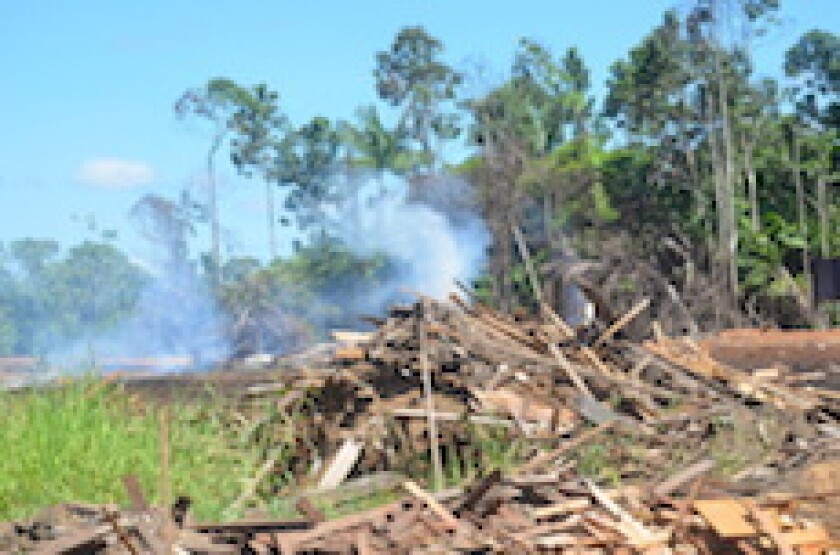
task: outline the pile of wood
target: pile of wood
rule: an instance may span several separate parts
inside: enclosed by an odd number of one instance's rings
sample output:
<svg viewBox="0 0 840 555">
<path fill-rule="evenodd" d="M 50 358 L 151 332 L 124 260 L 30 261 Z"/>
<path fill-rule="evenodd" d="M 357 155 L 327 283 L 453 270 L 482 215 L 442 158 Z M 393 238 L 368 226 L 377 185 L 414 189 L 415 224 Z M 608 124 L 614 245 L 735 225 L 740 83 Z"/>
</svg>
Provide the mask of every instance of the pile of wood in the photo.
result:
<svg viewBox="0 0 840 555">
<path fill-rule="evenodd" d="M 546 473 L 544 462 L 527 466 L 505 476 L 496 470 L 461 489 L 432 494 L 410 480 L 402 484 L 407 496 L 399 501 L 329 522 L 305 497 L 298 498 L 299 521 L 253 520 L 197 525 L 188 517 L 189 500 L 181 499 L 168 511 L 149 509 L 136 493 L 132 508 L 119 513 L 114 506 L 99 507 L 70 503 L 51 509 L 48 516 L 26 524 L 17 524 L 0 537 L 2 551 L 48 554 L 115 553 L 221 553 L 338 554 L 453 553 L 696 554 L 739 553 L 823 554 L 839 552 L 840 544 L 818 520 L 802 516 L 803 505 L 835 503 L 839 492 L 808 496 L 787 494 L 733 495 L 728 486 L 706 477 L 715 462 L 704 459 L 660 483 L 606 488 L 576 475 L 572 467 Z"/>
<path fill-rule="evenodd" d="M 601 326 L 573 329 L 543 303 L 539 317 L 514 317 L 454 295 L 445 303 L 422 297 L 411 306 L 395 307 L 371 334 L 338 334 L 342 342 L 328 367 L 290 370 L 275 382 L 247 388 L 237 417 L 264 436 L 277 427 L 278 451 L 268 450 L 262 470 L 235 501 L 235 510 L 250 507 L 271 496 L 292 497 L 302 518 L 294 521 L 252 520 L 199 525 L 190 521 L 187 500 L 166 511 L 149 509 L 135 485 L 132 511 L 70 505 L 62 507 L 64 524 L 18 523 L 4 537 L 42 553 L 85 553 L 106 549 L 134 553 L 160 553 L 171 545 L 183 553 L 637 553 L 827 553 L 838 546 L 836 511 L 813 509 L 838 506 L 840 488 L 806 492 L 786 485 L 793 474 L 824 463 L 835 469 L 840 456 L 840 393 L 825 386 L 819 373 L 796 375 L 779 368 L 740 370 L 715 360 L 691 338 L 667 338 L 653 325 L 652 339 L 642 344 L 622 339 L 622 330 L 649 306 L 643 298 L 629 312 Z M 400 477 L 395 484 L 405 492 L 400 501 L 330 522 L 308 499 L 383 474 Z M 511 467 L 475 473 L 463 467 L 469 486 L 447 491 L 444 470 L 482 457 L 475 430 L 492 430 L 520 450 Z M 272 474 L 295 475 L 295 489 L 275 492 L 268 485 Z M 291 434 L 293 454 L 276 457 Z M 270 416 L 258 412 L 267 400 L 273 406 Z"/>
<path fill-rule="evenodd" d="M 372 335 L 351 337 L 335 354 L 337 365 L 310 395 L 320 455 L 328 459 L 355 441 L 358 459 L 344 465 L 358 472 L 402 468 L 399 460 L 424 452 L 434 466 L 437 451 L 443 457 L 463 443 L 466 428 L 478 425 L 506 428 L 511 436 L 542 449 L 589 426 L 616 422 L 615 433 L 633 436 L 646 451 L 642 467 L 628 463 L 621 477 L 656 478 L 682 460 L 675 460 L 675 453 L 688 450 L 700 457 L 715 444 L 709 440 L 735 428 L 762 445 L 763 464 L 753 470 L 799 465 L 838 455 L 840 393 L 819 385 L 824 373 L 793 375 L 781 369 L 740 370 L 715 361 L 690 338 L 673 339 L 654 332 L 655 338 L 642 344 L 620 340 L 620 331 L 647 306 L 643 299 L 631 311 L 602 329 L 572 329 L 546 307 L 542 319 L 517 320 L 473 301 L 470 305 L 453 296 L 447 304 L 425 298 L 411 306 L 396 308 Z"/>
</svg>

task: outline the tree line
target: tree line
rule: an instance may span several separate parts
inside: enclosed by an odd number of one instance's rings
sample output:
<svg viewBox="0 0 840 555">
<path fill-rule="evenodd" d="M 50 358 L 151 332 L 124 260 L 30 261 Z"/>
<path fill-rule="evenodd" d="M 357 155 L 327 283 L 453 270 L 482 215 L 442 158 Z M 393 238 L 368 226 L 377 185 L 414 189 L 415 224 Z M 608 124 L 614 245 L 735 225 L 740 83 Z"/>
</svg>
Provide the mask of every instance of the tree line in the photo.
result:
<svg viewBox="0 0 840 555">
<path fill-rule="evenodd" d="M 840 121 L 840 37 L 824 30 L 809 30 L 787 49 L 781 68 L 785 80 L 755 75 L 752 46 L 775 27 L 780 0 L 697 0 L 665 13 L 659 23 L 610 66 L 603 100 L 593 97 L 590 69 L 574 45 L 559 53 L 525 37 L 515 47 L 513 62 L 501 82 L 487 83 L 480 94 L 467 95 L 465 72 L 445 61 L 444 44 L 421 26 L 405 27 L 375 56 L 372 77 L 376 101 L 359 108 L 352 122 L 320 116 L 296 124 L 284 113 L 281 94 L 264 83 L 242 84 L 221 76 L 185 91 L 174 105 L 178 116 L 206 121 L 211 129 L 206 155 L 210 195 L 192 209 L 186 200 L 144 199 L 170 219 L 181 213 L 185 225 L 173 227 L 182 238 L 196 222 L 210 225 L 211 246 L 202 259 L 201 272 L 249 350 L 282 348 L 311 335 L 312 326 L 289 338 L 296 310 L 320 322 L 345 323 L 349 317 L 332 301 L 304 311 L 304 299 L 323 299 L 328 292 L 377 286 L 393 269 L 383 257 L 361 258 L 328 231 L 324 207 L 344 194 L 336 175 L 403 176 L 415 193 L 440 175 L 457 175 L 468 181 L 492 238 L 486 270 L 470 287 L 476 297 L 509 311 L 532 308 L 534 301 L 516 245 L 513 228 L 524 230 L 551 304 L 569 303 L 568 288 L 575 285 L 604 313 L 623 308 L 638 291 L 655 296 L 654 313 L 670 331 L 696 331 L 734 325 L 826 325 L 838 312 L 817 309 L 811 297 L 813 259 L 840 255 L 840 176 L 838 140 Z M 228 164 L 265 188 L 267 264 L 254 257 L 223 257 L 216 184 L 218 164 Z M 302 241 L 291 258 L 278 258 L 278 223 Z M 454 161 L 443 154 L 454 149 L 465 154 Z M 284 205 L 277 207 L 277 191 L 283 192 Z M 0 323 L 15 318 L 0 312 Z M 21 269 L 27 265 L 13 252 Z"/>
</svg>

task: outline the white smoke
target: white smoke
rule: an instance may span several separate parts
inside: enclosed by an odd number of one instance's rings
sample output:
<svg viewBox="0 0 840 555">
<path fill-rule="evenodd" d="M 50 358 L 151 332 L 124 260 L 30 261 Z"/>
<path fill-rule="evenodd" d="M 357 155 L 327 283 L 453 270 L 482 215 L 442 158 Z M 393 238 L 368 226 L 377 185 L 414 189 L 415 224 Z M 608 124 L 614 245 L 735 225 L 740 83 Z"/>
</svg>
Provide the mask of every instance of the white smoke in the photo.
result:
<svg viewBox="0 0 840 555">
<path fill-rule="evenodd" d="M 391 174 L 365 178 L 343 176 L 336 178 L 340 192 L 338 199 L 320 206 L 330 233 L 360 257 L 386 255 L 396 270 L 385 283 L 366 289 L 361 287 L 331 292 L 324 299 L 316 298 L 290 316 L 304 319 L 323 329 L 318 306 L 338 303 L 350 314 L 383 314 L 393 302 L 413 299 L 413 292 L 441 299 L 457 289 L 455 282 L 470 283 L 482 270 L 490 235 L 474 206 L 469 185 L 462 180 L 451 177 L 430 178 L 410 187 L 406 180 Z M 140 357 L 185 358 L 200 366 L 226 359 L 231 353 L 231 338 L 226 335 L 225 318 L 209 288 L 194 267 L 178 249 L 180 228 L 175 227 L 175 238 L 162 231 L 170 228 L 153 219 L 151 228 L 161 235 L 145 256 L 135 256 L 133 262 L 147 271 L 151 278 L 141 294 L 131 315 L 112 329 L 53 353 L 50 361 L 59 366 L 84 366 L 94 357 L 100 366 L 110 358 Z M 157 370 L 185 370 L 183 366 Z"/>
<path fill-rule="evenodd" d="M 469 186 L 461 180 L 450 177 L 435 178 L 416 186 L 412 192 L 407 181 L 388 172 L 379 177 L 351 181 L 349 185 L 351 189 L 342 202 L 329 207 L 327 215 L 332 221 L 332 231 L 357 254 L 364 256 L 385 253 L 401 269 L 390 283 L 379 291 L 371 292 L 372 296 L 387 299 L 402 291 L 418 292 L 436 298 L 442 298 L 456 290 L 455 281 L 468 282 L 476 277 L 481 271 L 490 237 L 488 230 L 472 205 Z"/>
<path fill-rule="evenodd" d="M 142 290 L 130 315 L 112 328 L 95 333 L 68 346 L 56 348 L 45 357 L 50 366 L 66 370 L 99 368 L 106 372 L 114 370 L 132 370 L 135 365 L 144 370 L 169 371 L 181 371 L 210 365 L 226 358 L 229 353 L 228 341 L 224 334 L 224 320 L 206 283 L 198 276 L 184 269 L 164 271 L 147 259 L 142 266 L 151 271 L 149 280 Z"/>
</svg>

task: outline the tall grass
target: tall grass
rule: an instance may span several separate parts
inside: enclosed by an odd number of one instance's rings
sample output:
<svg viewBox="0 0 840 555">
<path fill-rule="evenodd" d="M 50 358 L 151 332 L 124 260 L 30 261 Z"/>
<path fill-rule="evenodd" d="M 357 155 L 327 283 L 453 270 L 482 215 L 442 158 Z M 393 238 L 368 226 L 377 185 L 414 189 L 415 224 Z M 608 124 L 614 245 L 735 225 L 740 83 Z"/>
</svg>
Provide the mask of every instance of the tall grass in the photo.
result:
<svg viewBox="0 0 840 555">
<path fill-rule="evenodd" d="M 114 502 L 122 504 L 128 501 L 120 478 L 131 473 L 138 477 L 152 503 L 159 503 L 161 443 L 158 414 L 154 407 L 138 404 L 118 387 L 88 378 L 69 382 L 62 386 L 19 393 L 0 392 L 0 521 L 30 517 L 43 507 L 69 501 L 100 503 Z M 193 512 L 200 519 L 216 519 L 240 492 L 244 482 L 254 475 L 260 456 L 257 447 L 239 443 L 235 434 L 226 426 L 220 412 L 205 404 L 201 406 L 182 405 L 170 408 L 170 490 L 176 495 L 188 495 L 194 500 Z"/>
</svg>

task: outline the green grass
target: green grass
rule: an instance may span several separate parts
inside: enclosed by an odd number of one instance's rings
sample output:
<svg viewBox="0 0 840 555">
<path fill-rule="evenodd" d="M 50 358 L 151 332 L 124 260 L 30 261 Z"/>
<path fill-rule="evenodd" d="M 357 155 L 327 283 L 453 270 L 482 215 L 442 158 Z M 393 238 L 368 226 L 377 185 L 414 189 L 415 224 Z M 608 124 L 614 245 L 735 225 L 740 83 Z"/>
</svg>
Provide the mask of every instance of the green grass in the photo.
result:
<svg viewBox="0 0 840 555">
<path fill-rule="evenodd" d="M 127 504 L 121 477 L 127 474 L 136 474 L 152 504 L 159 502 L 160 470 L 160 428 L 158 410 L 135 403 L 119 388 L 91 379 L 71 381 L 62 387 L 20 393 L 0 392 L 0 521 L 31 517 L 44 507 L 68 501 Z M 192 497 L 194 514 L 200 519 L 217 519 L 243 488 L 243 483 L 254 474 L 261 454 L 258 446 L 243 444 L 227 424 L 222 408 L 206 403 L 170 407 L 170 488 L 173 495 L 186 495 Z"/>
<path fill-rule="evenodd" d="M 127 504 L 122 478 L 125 474 L 137 475 L 151 503 L 160 506 L 160 413 L 158 407 L 138 402 L 119 388 L 92 377 L 72 381 L 58 387 L 15 393 L 0 391 L 0 521 L 26 519 L 48 506 L 70 501 Z M 221 397 L 205 395 L 168 406 L 171 456 L 169 488 L 173 496 L 186 495 L 193 499 L 192 514 L 199 520 L 228 520 L 242 516 L 242 512 L 255 508 L 276 517 L 291 518 L 298 516 L 291 501 L 309 482 L 292 473 L 290 463 L 303 414 L 298 411 L 292 417 L 278 412 L 271 398 L 244 416 Z M 781 442 L 783 426 L 764 415 L 761 435 L 754 420 L 738 415 L 716 423 L 716 434 L 699 447 L 683 450 L 673 446 L 657 464 L 659 472 L 667 476 L 698 458 L 711 456 L 719 462 L 715 474 L 730 475 L 762 458 Z M 502 428 L 469 425 L 459 445 L 446 445 L 444 461 L 444 487 L 461 486 L 497 468 L 506 472 L 527 460 L 534 445 Z M 618 485 L 626 461 L 646 461 L 645 442 L 627 435 L 607 435 L 568 454 L 583 475 Z M 397 499 L 405 493 L 399 488 L 392 488 L 334 502 L 313 498 L 313 502 L 330 517 L 356 512 Z M 430 488 L 433 481 L 428 452 L 420 451 L 397 470 Z M 268 458 L 276 461 L 276 471 L 264 477 L 252 498 L 236 513 L 227 510 Z"/>
</svg>

